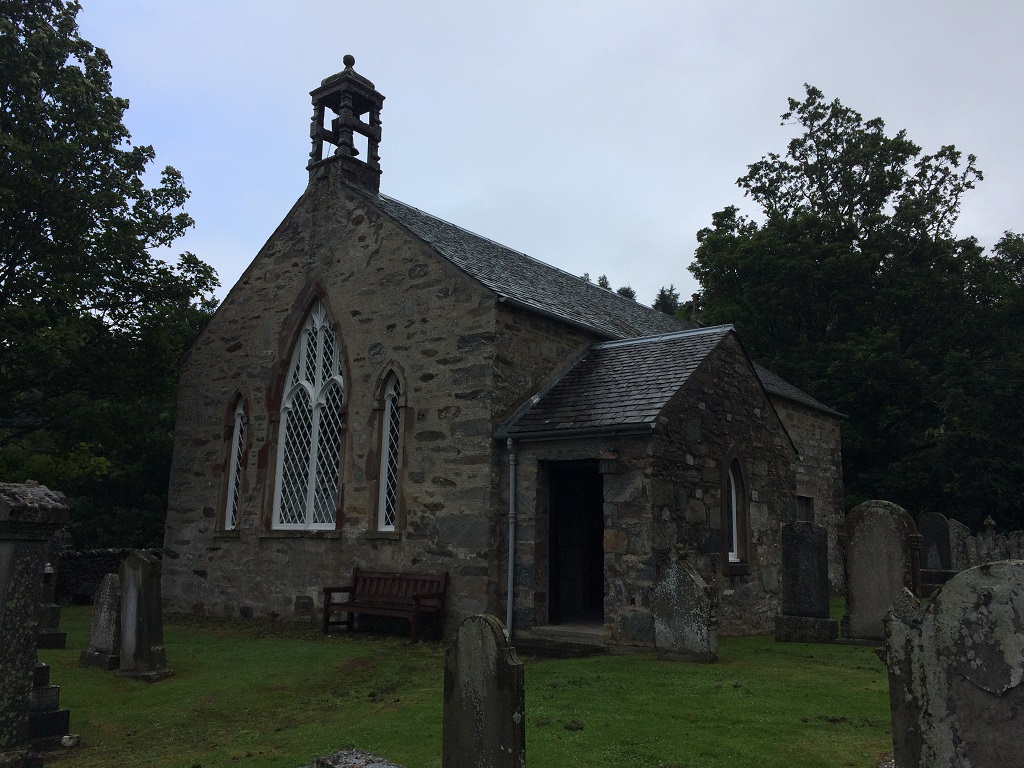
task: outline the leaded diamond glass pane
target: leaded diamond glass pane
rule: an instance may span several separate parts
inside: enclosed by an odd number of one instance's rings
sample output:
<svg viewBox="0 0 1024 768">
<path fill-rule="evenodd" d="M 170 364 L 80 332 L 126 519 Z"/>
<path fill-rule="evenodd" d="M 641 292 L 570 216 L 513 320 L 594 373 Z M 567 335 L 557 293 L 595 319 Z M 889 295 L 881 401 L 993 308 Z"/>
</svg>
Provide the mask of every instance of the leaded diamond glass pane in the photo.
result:
<svg viewBox="0 0 1024 768">
<path fill-rule="evenodd" d="M 316 479 L 312 513 L 312 524 L 327 524 L 335 522 L 338 497 L 339 473 L 339 460 L 342 435 L 342 408 L 343 396 L 341 387 L 335 381 L 331 381 L 324 396 L 322 405 L 318 413 L 316 471 Z"/>
<path fill-rule="evenodd" d="M 335 335 L 331 329 L 324 327 L 322 334 L 322 345 L 323 349 L 320 382 L 328 382 L 335 372 L 335 354 L 336 350 Z"/>
<path fill-rule="evenodd" d="M 236 527 L 239 501 L 245 426 L 244 411 L 241 402 L 236 410 L 234 426 L 234 439 L 232 449 L 230 476 L 229 498 L 225 524 L 226 529 L 232 529 Z"/>
<path fill-rule="evenodd" d="M 316 382 L 317 350 L 317 330 L 314 324 L 310 321 L 305 330 L 305 356 L 303 374 L 304 379 L 312 384 Z"/>
<path fill-rule="evenodd" d="M 283 454 L 280 483 L 281 487 L 279 522 L 284 525 L 304 524 L 309 484 L 313 414 L 312 406 L 308 395 L 302 387 L 295 389 L 290 401 L 291 405 L 285 414 L 284 440 L 282 448 Z"/>
<path fill-rule="evenodd" d="M 380 524 L 382 529 L 394 529 L 397 517 L 397 505 L 398 465 L 400 433 L 400 411 L 399 407 L 400 387 L 397 379 L 392 377 L 386 395 L 387 400 L 385 410 L 386 422 L 384 426 L 381 500 L 380 510 L 381 514 Z"/>
</svg>

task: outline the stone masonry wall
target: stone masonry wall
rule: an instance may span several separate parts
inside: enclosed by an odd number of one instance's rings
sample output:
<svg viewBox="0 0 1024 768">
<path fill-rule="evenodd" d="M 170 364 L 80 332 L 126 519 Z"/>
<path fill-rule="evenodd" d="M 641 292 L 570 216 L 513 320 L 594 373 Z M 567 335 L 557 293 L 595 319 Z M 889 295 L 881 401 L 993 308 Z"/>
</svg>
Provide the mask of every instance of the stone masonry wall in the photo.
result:
<svg viewBox="0 0 1024 768">
<path fill-rule="evenodd" d="M 164 594 L 168 609 L 228 615 L 314 616 L 325 585 L 347 583 L 352 566 L 393 570 L 448 570 L 452 576 L 448 616 L 450 628 L 466 615 L 495 611 L 496 510 L 492 466 L 497 457 L 491 435 L 495 411 L 505 411 L 512 392 L 495 399 L 496 298 L 384 216 L 367 199 L 348 190 L 335 174 L 315 179 L 238 282 L 186 358 L 180 393 L 164 556 Z M 282 384 L 296 335 L 314 298 L 321 299 L 333 319 L 341 348 L 346 388 L 346 431 L 343 441 L 341 510 L 335 531 L 303 532 L 271 530 Z M 381 413 L 380 389 L 389 369 L 398 373 L 404 397 L 400 478 L 399 533 L 375 532 Z M 247 414 L 240 520 L 235 530 L 223 530 L 231 415 L 240 396 Z"/>
<path fill-rule="evenodd" d="M 772 396 L 772 403 L 800 453 L 801 460 L 796 464 L 796 495 L 813 498 L 814 510 L 814 522 L 825 527 L 828 533 L 829 587 L 834 595 L 845 594 L 845 568 L 843 558 L 845 547 L 838 534 L 843 530 L 844 506 L 841 448 L 841 420 L 825 413 L 808 408 L 792 401 Z"/>
<path fill-rule="evenodd" d="M 796 454 L 770 403 L 755 378 L 749 362 L 734 336 L 728 336 L 702 364 L 659 421 L 655 433 L 651 488 L 654 516 L 658 522 L 653 548 L 662 559 L 673 545 L 686 544 L 696 553 L 707 550 L 710 532 L 722 529 L 724 479 L 733 458 L 739 460 L 745 488 L 749 527 L 747 573 L 724 576 L 720 549 L 714 548 L 714 573 L 709 575 L 720 585 L 718 613 L 720 635 L 736 635 L 770 631 L 781 606 L 781 525 L 793 516 Z M 699 558 L 698 571 L 711 571 L 709 556 Z"/>
</svg>

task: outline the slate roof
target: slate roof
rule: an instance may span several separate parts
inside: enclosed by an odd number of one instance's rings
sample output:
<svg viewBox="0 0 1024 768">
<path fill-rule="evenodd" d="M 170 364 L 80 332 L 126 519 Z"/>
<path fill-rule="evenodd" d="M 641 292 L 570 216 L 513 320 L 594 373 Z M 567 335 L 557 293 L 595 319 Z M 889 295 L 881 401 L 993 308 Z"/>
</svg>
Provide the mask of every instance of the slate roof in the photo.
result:
<svg viewBox="0 0 1024 768">
<path fill-rule="evenodd" d="M 650 337 L 594 344 L 582 359 L 562 373 L 547 390 L 534 397 L 498 431 L 501 436 L 520 436 L 557 430 L 618 429 L 649 426 L 712 350 L 733 330 L 729 324 Z"/>
<path fill-rule="evenodd" d="M 598 335 L 613 340 L 630 339 L 702 329 L 698 324 L 680 320 L 599 286 L 385 195 L 378 195 L 374 200 L 382 211 L 445 258 L 503 298 L 528 309 L 585 328 Z M 756 363 L 755 370 L 767 392 L 832 415 L 843 416 Z"/>
<path fill-rule="evenodd" d="M 794 401 L 812 409 L 820 411 L 839 418 L 845 418 L 845 416 L 823 404 L 771 371 L 754 362 L 754 368 L 766 391 L 772 394 Z"/>
<path fill-rule="evenodd" d="M 383 211 L 458 267 L 501 296 L 525 307 L 581 326 L 609 339 L 620 339 L 674 332 L 697 327 L 610 291 L 524 254 L 468 231 L 387 196 L 381 195 L 376 202 Z"/>
</svg>

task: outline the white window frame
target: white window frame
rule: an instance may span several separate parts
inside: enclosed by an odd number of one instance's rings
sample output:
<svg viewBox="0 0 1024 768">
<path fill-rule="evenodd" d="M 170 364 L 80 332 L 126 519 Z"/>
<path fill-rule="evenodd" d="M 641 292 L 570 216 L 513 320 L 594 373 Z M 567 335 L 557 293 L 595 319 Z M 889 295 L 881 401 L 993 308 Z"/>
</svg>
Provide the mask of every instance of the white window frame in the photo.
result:
<svg viewBox="0 0 1024 768">
<path fill-rule="evenodd" d="M 726 491 L 728 508 L 727 515 L 730 522 L 730 538 L 727 556 L 730 563 L 737 563 L 741 562 L 739 550 L 739 528 L 740 520 L 737 493 L 737 480 L 734 474 L 735 464 L 731 464 L 728 471 Z"/>
<path fill-rule="evenodd" d="M 401 418 L 401 387 L 398 377 L 392 371 L 386 382 L 383 395 L 384 405 L 381 426 L 380 465 L 379 477 L 377 531 L 395 531 L 398 523 L 399 502 L 398 493 L 402 429 Z"/>
<path fill-rule="evenodd" d="M 246 419 L 243 401 L 240 397 L 235 409 L 233 422 L 231 451 L 229 461 L 229 470 L 225 511 L 224 530 L 233 530 L 237 527 L 239 507 L 240 486 L 243 469 L 242 462 L 244 451 L 244 446 Z"/>
<path fill-rule="evenodd" d="M 309 311 L 291 358 L 282 402 L 277 451 L 273 528 L 281 530 L 333 530 L 336 526 L 340 489 L 340 470 L 345 428 L 342 411 L 344 400 L 344 381 L 341 371 L 341 349 L 324 306 L 318 301 Z M 303 428 L 300 438 L 308 438 L 308 454 L 299 456 L 305 466 L 304 478 L 297 477 L 302 466 L 293 468 L 295 475 L 286 478 L 286 463 L 292 462 L 293 446 L 289 445 L 289 425 L 296 416 L 296 401 L 301 399 L 309 403 L 308 429 Z M 287 482 L 294 484 L 297 480 L 302 483 L 302 509 L 289 509 L 289 516 L 302 519 L 283 521 L 284 505 L 284 489 Z M 329 442 L 333 433 L 334 445 Z M 326 450 L 326 464 L 322 461 Z"/>
</svg>

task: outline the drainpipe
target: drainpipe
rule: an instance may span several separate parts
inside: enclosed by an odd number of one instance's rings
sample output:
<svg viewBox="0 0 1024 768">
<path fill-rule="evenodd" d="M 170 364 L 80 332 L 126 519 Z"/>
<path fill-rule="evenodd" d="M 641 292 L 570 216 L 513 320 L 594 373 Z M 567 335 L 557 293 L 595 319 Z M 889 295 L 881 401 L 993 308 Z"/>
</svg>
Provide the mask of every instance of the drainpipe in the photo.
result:
<svg viewBox="0 0 1024 768">
<path fill-rule="evenodd" d="M 513 628 L 514 573 L 516 530 L 516 456 L 512 437 L 508 437 L 506 443 L 509 456 L 509 497 L 508 520 L 508 556 L 506 629 L 511 639 Z"/>
</svg>

